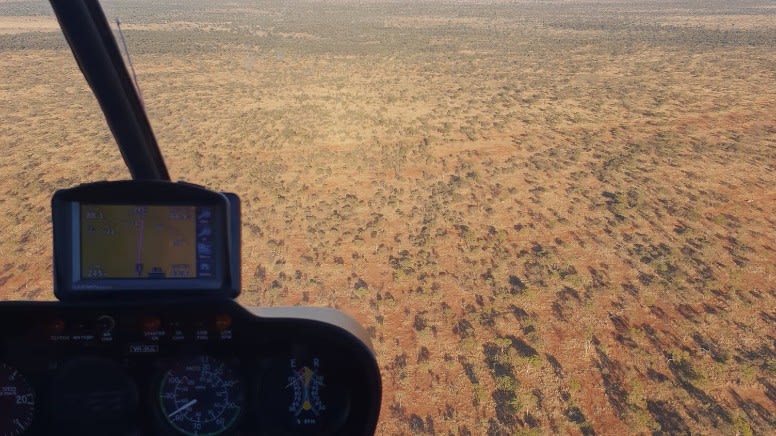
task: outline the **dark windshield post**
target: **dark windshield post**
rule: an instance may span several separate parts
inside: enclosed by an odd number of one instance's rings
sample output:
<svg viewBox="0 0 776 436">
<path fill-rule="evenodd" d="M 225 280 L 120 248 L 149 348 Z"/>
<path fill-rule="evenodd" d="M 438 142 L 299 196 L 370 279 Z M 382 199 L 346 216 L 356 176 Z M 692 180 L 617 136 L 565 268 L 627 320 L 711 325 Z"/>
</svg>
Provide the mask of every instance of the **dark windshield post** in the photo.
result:
<svg viewBox="0 0 776 436">
<path fill-rule="evenodd" d="M 96 97 L 119 147 L 132 177 L 139 180 L 170 180 L 169 175 L 140 98 L 128 74 L 112 32 L 97 0 L 51 0 L 51 4 L 56 14 L 64 34 L 79 66 Z"/>
</svg>

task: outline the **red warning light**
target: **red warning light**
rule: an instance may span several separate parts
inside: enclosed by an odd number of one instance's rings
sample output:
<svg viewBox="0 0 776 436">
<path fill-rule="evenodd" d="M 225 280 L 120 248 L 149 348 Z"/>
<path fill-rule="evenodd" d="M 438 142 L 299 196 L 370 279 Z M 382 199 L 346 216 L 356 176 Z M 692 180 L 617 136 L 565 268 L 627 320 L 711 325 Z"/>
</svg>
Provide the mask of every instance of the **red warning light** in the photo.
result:
<svg viewBox="0 0 776 436">
<path fill-rule="evenodd" d="M 161 326 L 161 321 L 159 317 L 155 316 L 147 316 L 142 318 L 141 323 L 142 330 L 145 332 L 155 332 L 160 330 Z"/>
<path fill-rule="evenodd" d="M 65 324 L 64 320 L 60 319 L 53 319 L 48 322 L 47 327 L 48 333 L 51 335 L 60 335 L 64 332 L 65 328 Z"/>
<path fill-rule="evenodd" d="M 228 329 L 232 326 L 232 321 L 231 317 L 227 314 L 217 314 L 215 320 L 215 327 L 217 331 L 223 331 Z"/>
</svg>

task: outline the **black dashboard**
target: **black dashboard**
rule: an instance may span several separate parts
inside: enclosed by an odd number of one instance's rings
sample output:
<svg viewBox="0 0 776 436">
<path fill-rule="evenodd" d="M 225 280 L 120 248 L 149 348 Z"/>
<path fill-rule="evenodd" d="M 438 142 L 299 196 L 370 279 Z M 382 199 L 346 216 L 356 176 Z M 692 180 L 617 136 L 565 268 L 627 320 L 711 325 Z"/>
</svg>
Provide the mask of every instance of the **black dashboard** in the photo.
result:
<svg viewBox="0 0 776 436">
<path fill-rule="evenodd" d="M 379 370 L 366 332 L 355 321 L 340 312 L 323 308 L 245 308 L 230 299 L 174 299 L 113 302 L 0 302 L 0 435 L 276 435 L 358 435 L 374 433 L 380 407 L 381 388 Z"/>
<path fill-rule="evenodd" d="M 129 76 L 108 22 L 97 0 L 49 0 L 79 66 L 98 101 L 133 180 L 91 183 L 57 191 L 52 198 L 54 293 L 60 302 L 0 302 L 0 436 L 78 435 L 83 436 L 187 435 L 230 436 L 257 435 L 374 435 L 381 404 L 381 377 L 368 334 L 358 323 L 339 311 L 323 308 L 244 308 L 233 300 L 240 293 L 241 247 L 240 200 L 236 194 L 212 191 L 194 184 L 172 183 L 140 98 Z"/>
</svg>

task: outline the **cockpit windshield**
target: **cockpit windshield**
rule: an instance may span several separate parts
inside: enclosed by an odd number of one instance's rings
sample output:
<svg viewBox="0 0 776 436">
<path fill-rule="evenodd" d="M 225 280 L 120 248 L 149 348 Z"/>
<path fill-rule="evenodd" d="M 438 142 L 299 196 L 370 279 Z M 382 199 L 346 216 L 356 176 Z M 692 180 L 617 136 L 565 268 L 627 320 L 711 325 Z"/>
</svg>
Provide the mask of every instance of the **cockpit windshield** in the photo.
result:
<svg viewBox="0 0 776 436">
<path fill-rule="evenodd" d="M 147 113 L 172 178 L 240 194 L 242 205 L 242 304 L 261 306 L 305 305 L 338 308 L 367 327 L 379 361 L 383 386 L 378 434 L 766 434 L 776 428 L 776 35 L 776 4 L 766 0 L 692 2 L 651 0 L 529 1 L 386 1 L 113 0 L 101 2 L 115 33 L 118 18 Z M 70 51 L 48 2 L 41 0 L 0 1 L 0 185 L 0 300 L 52 300 L 51 197 L 54 191 L 87 182 L 130 178 L 103 116 Z"/>
</svg>

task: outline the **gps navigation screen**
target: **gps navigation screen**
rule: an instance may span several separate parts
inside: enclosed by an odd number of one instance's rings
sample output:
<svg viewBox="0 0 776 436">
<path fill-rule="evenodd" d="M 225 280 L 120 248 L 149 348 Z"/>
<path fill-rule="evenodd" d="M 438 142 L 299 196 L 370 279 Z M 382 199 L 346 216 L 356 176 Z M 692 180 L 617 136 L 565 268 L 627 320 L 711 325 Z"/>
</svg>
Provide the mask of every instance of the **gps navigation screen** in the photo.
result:
<svg viewBox="0 0 776 436">
<path fill-rule="evenodd" d="M 212 239 L 213 211 L 211 207 L 139 205 L 100 205 L 80 204 L 80 248 L 81 258 L 80 271 L 81 279 L 143 279 L 208 278 L 214 275 L 213 243 Z"/>
</svg>

